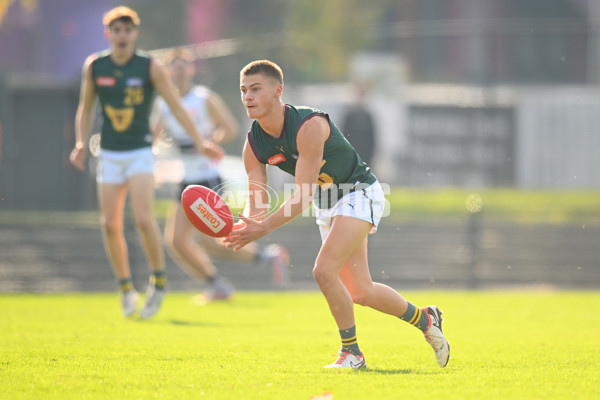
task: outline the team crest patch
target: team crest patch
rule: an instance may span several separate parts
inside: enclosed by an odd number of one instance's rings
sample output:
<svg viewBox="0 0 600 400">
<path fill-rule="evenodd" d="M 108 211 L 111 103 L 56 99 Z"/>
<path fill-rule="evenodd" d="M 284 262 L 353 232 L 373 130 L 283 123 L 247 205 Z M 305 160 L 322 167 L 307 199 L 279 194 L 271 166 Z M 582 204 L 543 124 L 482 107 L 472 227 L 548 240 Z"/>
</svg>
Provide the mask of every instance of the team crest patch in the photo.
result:
<svg viewBox="0 0 600 400">
<path fill-rule="evenodd" d="M 116 81 L 115 77 L 111 76 L 100 76 L 96 78 L 96 82 L 97 86 L 110 87 L 115 86 L 116 82 Z"/>
<path fill-rule="evenodd" d="M 137 77 L 131 77 L 126 80 L 126 86 L 129 87 L 137 87 L 142 86 L 142 79 Z"/>
<path fill-rule="evenodd" d="M 286 160 L 285 156 L 281 153 L 280 153 L 273 156 L 268 159 L 268 164 L 271 165 L 275 165 Z"/>
</svg>

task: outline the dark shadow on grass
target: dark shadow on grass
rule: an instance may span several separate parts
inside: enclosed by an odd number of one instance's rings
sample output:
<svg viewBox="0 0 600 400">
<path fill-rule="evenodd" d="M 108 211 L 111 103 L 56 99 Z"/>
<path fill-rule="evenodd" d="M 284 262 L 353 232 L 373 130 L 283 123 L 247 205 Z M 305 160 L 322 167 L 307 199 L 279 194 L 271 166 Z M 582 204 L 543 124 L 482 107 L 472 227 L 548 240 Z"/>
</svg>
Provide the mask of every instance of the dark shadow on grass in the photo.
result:
<svg viewBox="0 0 600 400">
<path fill-rule="evenodd" d="M 432 373 L 428 372 L 419 371 L 410 369 L 384 369 L 370 368 L 368 367 L 365 369 L 356 370 L 357 373 L 366 374 L 394 375 L 432 375 Z"/>
<path fill-rule="evenodd" d="M 177 319 L 164 320 L 142 319 L 138 319 L 137 322 L 146 323 L 164 324 L 168 324 L 176 326 L 189 327 L 214 327 L 221 326 L 220 324 L 210 323 L 211 322 L 193 321 L 189 321 Z"/>
<path fill-rule="evenodd" d="M 180 326 L 202 326 L 206 327 L 210 326 L 213 327 L 218 326 L 218 324 L 202 322 L 198 321 L 188 321 L 173 319 L 172 319 L 168 321 L 168 322 L 173 325 Z"/>
</svg>

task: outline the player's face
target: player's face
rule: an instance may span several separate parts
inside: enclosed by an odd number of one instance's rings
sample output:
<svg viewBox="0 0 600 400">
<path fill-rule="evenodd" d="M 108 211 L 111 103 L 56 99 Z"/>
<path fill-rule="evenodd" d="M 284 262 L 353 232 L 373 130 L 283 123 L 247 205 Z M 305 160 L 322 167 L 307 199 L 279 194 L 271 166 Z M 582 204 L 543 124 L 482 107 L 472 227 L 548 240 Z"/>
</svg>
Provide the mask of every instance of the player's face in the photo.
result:
<svg viewBox="0 0 600 400">
<path fill-rule="evenodd" d="M 169 66 L 169 70 L 171 77 L 174 82 L 184 82 L 192 79 L 195 73 L 194 65 L 187 61 L 179 58 L 175 58 Z"/>
<path fill-rule="evenodd" d="M 138 36 L 138 29 L 131 22 L 114 21 L 106 31 L 106 35 L 111 45 L 112 51 L 119 53 L 128 53 L 133 51 L 135 42 Z"/>
<path fill-rule="evenodd" d="M 241 99 L 246 110 L 249 118 L 256 119 L 263 117 L 274 107 L 272 106 L 279 104 L 282 90 L 282 85 L 260 74 L 241 76 L 240 83 Z"/>
</svg>

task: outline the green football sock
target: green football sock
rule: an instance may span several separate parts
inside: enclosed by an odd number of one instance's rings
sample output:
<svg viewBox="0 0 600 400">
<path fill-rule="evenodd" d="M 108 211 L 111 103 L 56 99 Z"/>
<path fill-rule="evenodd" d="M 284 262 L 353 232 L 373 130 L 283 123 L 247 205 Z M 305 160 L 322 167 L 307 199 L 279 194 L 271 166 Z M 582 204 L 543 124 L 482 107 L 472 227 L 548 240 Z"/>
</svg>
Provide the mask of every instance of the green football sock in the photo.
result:
<svg viewBox="0 0 600 400">
<path fill-rule="evenodd" d="M 358 344 L 356 334 L 356 325 L 348 329 L 339 330 L 342 346 L 342 351 L 348 352 L 357 355 L 361 354 Z"/>
<path fill-rule="evenodd" d="M 408 302 L 408 307 L 405 313 L 401 316 L 398 317 L 403 320 L 416 327 L 424 333 L 429 327 L 429 318 L 426 312 L 422 309 Z"/>
<path fill-rule="evenodd" d="M 119 280 L 120 291 L 125 292 L 133 290 L 133 285 L 131 277 L 130 277 Z"/>
<path fill-rule="evenodd" d="M 154 271 L 150 277 L 150 283 L 156 287 L 154 288 L 160 289 L 164 289 L 166 285 L 167 280 L 166 279 L 165 270 L 160 270 L 162 271 Z"/>
</svg>

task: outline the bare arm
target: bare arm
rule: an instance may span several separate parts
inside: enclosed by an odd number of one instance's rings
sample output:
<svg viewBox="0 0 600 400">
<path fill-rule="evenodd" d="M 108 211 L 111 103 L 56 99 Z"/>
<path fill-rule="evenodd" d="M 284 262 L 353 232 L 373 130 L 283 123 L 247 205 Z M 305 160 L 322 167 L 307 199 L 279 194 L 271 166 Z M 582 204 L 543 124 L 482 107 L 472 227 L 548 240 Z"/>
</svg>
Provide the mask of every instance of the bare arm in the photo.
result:
<svg viewBox="0 0 600 400">
<path fill-rule="evenodd" d="M 224 155 L 223 151 L 220 147 L 209 141 L 204 140 L 199 132 L 192 119 L 182 105 L 179 97 L 173 85 L 160 65 L 153 61 L 150 66 L 150 74 L 152 82 L 171 110 L 177 120 L 188 133 L 194 142 L 198 151 L 213 159 L 221 159 Z"/>
<path fill-rule="evenodd" d="M 238 124 L 234 117 L 220 96 L 213 92 L 211 92 L 207 100 L 207 107 L 212 121 L 216 124 L 216 129 L 213 135 L 213 141 L 218 144 L 227 144 L 237 137 L 239 128 Z"/>
<path fill-rule="evenodd" d="M 160 139 L 164 136 L 165 132 L 165 125 L 163 121 L 159 105 L 159 100 L 158 98 L 154 101 L 150 118 L 150 122 L 151 130 L 153 134 L 153 138 L 155 141 Z"/>
<path fill-rule="evenodd" d="M 307 209 L 312 201 L 317 185 L 319 172 L 322 164 L 324 145 L 330 133 L 330 128 L 327 119 L 323 117 L 317 116 L 305 122 L 298 132 L 297 138 L 298 158 L 295 171 L 295 181 L 296 187 L 293 195 L 286 200 L 277 211 L 267 218 L 264 222 L 268 234 L 269 233 L 290 221 Z"/>
<path fill-rule="evenodd" d="M 310 119 L 300 128 L 297 136 L 298 158 L 295 173 L 295 181 L 296 187 L 293 195 L 284 202 L 277 211 L 261 221 L 245 217 L 239 217 L 246 223 L 247 227 L 235 231 L 224 240 L 228 248 L 234 246 L 234 250 L 238 250 L 247 244 L 264 236 L 290 221 L 304 211 L 310 204 L 317 186 L 319 172 L 322 164 L 324 145 L 330 133 L 330 128 L 326 118 L 318 116 Z M 246 162 L 246 148 L 244 153 Z"/>
<path fill-rule="evenodd" d="M 75 120 L 75 129 L 76 141 L 75 146 L 70 155 L 70 162 L 78 169 L 83 171 L 85 168 L 85 162 L 87 155 L 87 143 L 92 121 L 92 113 L 96 97 L 96 93 L 93 82 L 92 71 L 92 62 L 96 57 L 92 55 L 87 58 L 83 66 L 82 77 L 80 91 L 80 97 Z"/>
<path fill-rule="evenodd" d="M 266 216 L 268 212 L 268 191 L 266 190 L 268 181 L 267 177 L 266 166 L 258 161 L 247 140 L 243 150 L 243 157 L 245 169 L 248 177 L 248 201 L 244 213 L 245 216 L 257 220 L 263 220 Z"/>
</svg>

